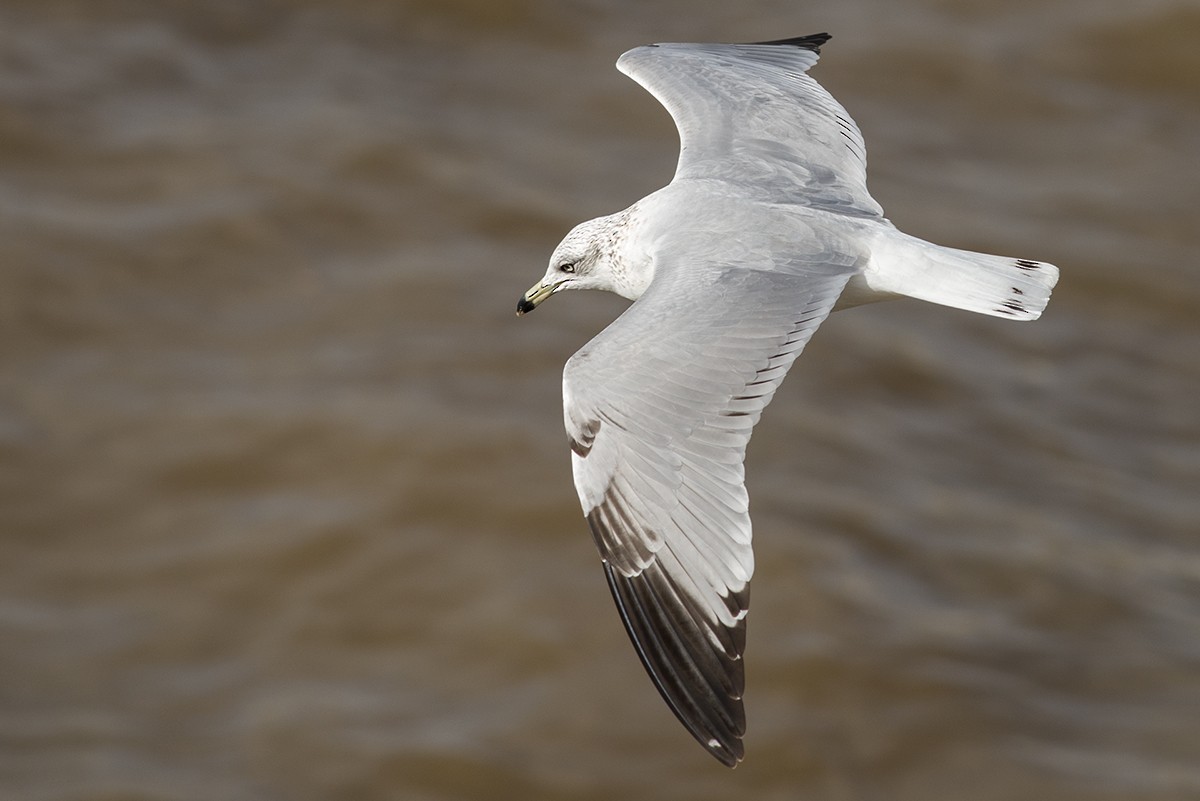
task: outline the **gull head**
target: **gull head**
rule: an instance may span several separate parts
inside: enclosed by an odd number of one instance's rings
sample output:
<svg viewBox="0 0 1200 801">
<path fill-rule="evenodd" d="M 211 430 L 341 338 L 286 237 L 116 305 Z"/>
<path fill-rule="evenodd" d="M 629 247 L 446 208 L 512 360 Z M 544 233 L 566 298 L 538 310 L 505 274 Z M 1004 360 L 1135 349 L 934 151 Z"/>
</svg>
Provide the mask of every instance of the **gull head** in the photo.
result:
<svg viewBox="0 0 1200 801">
<path fill-rule="evenodd" d="M 627 211 L 581 223 L 571 230 L 553 252 L 545 275 L 520 298 L 517 307 L 518 317 L 533 310 L 548 297 L 562 290 L 575 289 L 597 289 L 611 291 L 631 299 L 638 297 L 649 281 L 647 276 L 644 281 L 631 281 L 631 271 L 624 254 L 629 215 Z"/>
</svg>

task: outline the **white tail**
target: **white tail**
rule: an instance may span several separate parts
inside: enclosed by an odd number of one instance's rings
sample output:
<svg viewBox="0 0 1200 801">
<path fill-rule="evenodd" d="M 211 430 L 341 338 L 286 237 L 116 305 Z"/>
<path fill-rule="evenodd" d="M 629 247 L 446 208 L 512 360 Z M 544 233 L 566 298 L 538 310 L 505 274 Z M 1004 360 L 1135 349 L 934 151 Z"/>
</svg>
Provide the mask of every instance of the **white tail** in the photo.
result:
<svg viewBox="0 0 1200 801">
<path fill-rule="evenodd" d="M 908 296 L 965 310 L 1018 320 L 1034 320 L 1040 316 L 1058 279 L 1058 269 L 1050 263 L 980 253 L 941 246 L 889 229 L 872 243 L 870 262 L 863 275 L 863 280 L 872 292 Z"/>
</svg>

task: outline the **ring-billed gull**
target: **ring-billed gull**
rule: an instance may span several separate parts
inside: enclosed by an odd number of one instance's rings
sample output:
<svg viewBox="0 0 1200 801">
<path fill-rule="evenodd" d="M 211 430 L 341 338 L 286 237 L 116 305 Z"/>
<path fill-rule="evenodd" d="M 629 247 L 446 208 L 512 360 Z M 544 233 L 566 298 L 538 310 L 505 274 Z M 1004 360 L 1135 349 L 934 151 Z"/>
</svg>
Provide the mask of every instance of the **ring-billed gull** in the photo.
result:
<svg viewBox="0 0 1200 801">
<path fill-rule="evenodd" d="M 616 64 L 666 106 L 680 132 L 681 152 L 672 183 L 615 214 L 581 223 L 554 249 L 546 275 L 518 301 L 519 316 L 565 289 L 604 289 L 637 302 L 567 361 L 563 379 L 564 411 L 576 488 L 621 617 L 643 664 L 669 706 L 691 734 L 719 760 L 732 768 L 742 759 L 745 620 L 753 559 L 743 458 L 752 430 L 795 358 L 830 311 L 902 295 L 1013 320 L 1036 320 L 1046 305 L 1059 271 L 1045 262 L 982 254 L 935 245 L 897 231 L 867 191 L 865 146 L 859 129 L 841 105 L 808 74 L 828 33 L 753 44 L 657 44 L 629 50 Z"/>
</svg>

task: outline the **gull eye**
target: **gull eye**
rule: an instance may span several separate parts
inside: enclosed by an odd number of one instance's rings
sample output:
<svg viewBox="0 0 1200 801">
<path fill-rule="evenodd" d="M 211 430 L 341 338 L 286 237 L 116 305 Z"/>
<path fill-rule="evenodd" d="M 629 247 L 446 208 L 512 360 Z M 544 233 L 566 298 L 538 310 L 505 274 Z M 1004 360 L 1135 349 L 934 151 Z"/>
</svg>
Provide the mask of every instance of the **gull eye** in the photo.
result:
<svg viewBox="0 0 1200 801">
<path fill-rule="evenodd" d="M 560 266 L 560 271 L 567 273 L 574 273 L 576 270 L 576 264 L 568 262 Z"/>
</svg>

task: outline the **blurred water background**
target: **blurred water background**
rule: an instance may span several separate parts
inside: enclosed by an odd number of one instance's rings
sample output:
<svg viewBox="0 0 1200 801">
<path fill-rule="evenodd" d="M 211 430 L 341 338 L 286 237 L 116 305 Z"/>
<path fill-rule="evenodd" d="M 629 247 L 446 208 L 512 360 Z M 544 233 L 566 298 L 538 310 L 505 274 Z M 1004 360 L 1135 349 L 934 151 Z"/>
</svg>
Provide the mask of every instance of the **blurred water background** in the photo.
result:
<svg viewBox="0 0 1200 801">
<path fill-rule="evenodd" d="M 1200 787 L 1200 5 L 1184 0 L 929 0 L 749 3 L 492 0 L 165 2 L 5 0 L 0 22 L 0 797 L 33 801 L 241 799 L 1198 799 Z M 559 401 L 561 363 L 623 308 L 623 300 L 588 294 L 564 296 L 521 321 L 512 312 L 562 234 L 577 221 L 621 208 L 669 180 L 677 151 L 673 125 L 654 100 L 612 67 L 621 51 L 649 41 L 763 40 L 825 30 L 835 34 L 814 74 L 858 119 L 870 148 L 872 191 L 901 229 L 946 244 L 1056 262 L 1064 275 L 1043 321 L 1022 325 L 907 301 L 839 313 L 817 335 L 762 422 L 747 461 L 759 557 L 749 635 L 747 762 L 729 773 L 694 744 L 659 699 L 623 634 L 572 490 Z"/>
</svg>

